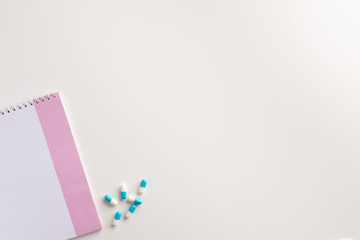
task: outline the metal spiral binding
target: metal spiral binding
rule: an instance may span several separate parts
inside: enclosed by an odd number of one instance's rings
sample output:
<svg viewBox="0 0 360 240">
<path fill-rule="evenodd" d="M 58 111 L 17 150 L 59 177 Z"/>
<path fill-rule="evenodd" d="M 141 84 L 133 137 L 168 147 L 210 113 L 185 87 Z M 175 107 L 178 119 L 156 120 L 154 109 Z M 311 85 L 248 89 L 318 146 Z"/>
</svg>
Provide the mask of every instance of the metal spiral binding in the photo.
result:
<svg viewBox="0 0 360 240">
<path fill-rule="evenodd" d="M 34 103 L 38 104 L 47 100 L 51 100 L 51 98 L 56 98 L 56 95 L 53 93 L 46 95 L 28 100 L 21 103 L 16 104 L 11 106 L 0 109 L 0 116 L 3 115 L 12 113 L 27 107 L 30 106 L 34 105 Z"/>
</svg>

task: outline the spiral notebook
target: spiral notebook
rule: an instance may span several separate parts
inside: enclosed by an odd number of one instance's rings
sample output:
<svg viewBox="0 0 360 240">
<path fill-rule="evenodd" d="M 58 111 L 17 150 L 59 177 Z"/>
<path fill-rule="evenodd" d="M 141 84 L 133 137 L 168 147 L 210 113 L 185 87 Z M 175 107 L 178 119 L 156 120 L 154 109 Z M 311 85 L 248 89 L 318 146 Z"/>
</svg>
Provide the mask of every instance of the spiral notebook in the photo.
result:
<svg viewBox="0 0 360 240">
<path fill-rule="evenodd" d="M 69 239 L 101 229 L 101 225 L 98 216 L 70 128 L 59 94 L 55 93 L 40 98 L 0 110 L 0 239 L 42 240 Z"/>
</svg>

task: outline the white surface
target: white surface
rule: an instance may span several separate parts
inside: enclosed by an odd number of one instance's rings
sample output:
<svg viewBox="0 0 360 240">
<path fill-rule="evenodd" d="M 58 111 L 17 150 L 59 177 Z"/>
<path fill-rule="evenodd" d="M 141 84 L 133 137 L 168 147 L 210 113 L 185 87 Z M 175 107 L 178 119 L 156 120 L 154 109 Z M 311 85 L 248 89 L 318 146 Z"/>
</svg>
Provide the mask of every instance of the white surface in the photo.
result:
<svg viewBox="0 0 360 240">
<path fill-rule="evenodd" d="M 28 107 L 5 115 L 0 115 L 0 217 L 0 239 L 5 240 L 9 239 L 14 240 L 22 239 L 33 240 L 50 240 L 48 239 L 60 240 L 74 237 L 76 236 L 68 210 L 65 201 L 47 145 L 34 105 L 28 105 Z"/>
<path fill-rule="evenodd" d="M 181 1 L 124 1 L 120 0 L 90 1 L 0 1 L 0 106 L 56 90 L 60 91 L 104 229 L 79 239 L 86 240 L 113 239 L 190 239 L 305 240 L 336 240 L 345 237 L 360 239 L 360 123 L 360 67 L 360 1 L 322 1 L 316 0 L 294 1 L 212 1 L 189 0 Z M 110 227 L 116 210 L 127 211 L 130 205 L 123 200 L 114 208 L 103 202 L 103 197 L 108 193 L 119 198 L 119 186 L 126 181 L 130 194 L 136 193 L 142 177 L 149 177 L 148 189 L 142 197 L 144 201 L 131 219 L 120 222 L 117 228 Z"/>
</svg>

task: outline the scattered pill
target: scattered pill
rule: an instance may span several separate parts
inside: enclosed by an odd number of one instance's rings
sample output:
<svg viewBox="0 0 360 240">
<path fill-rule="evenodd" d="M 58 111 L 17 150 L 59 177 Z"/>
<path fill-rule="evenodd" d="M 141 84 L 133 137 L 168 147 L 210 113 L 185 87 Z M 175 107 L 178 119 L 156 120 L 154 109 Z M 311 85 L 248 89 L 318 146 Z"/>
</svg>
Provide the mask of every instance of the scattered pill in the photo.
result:
<svg viewBox="0 0 360 240">
<path fill-rule="evenodd" d="M 114 215 L 113 226 L 117 226 L 121 217 L 121 213 L 120 212 L 116 212 L 115 217 Z"/>
<path fill-rule="evenodd" d="M 112 206 L 116 206 L 118 204 L 116 200 L 111 197 L 110 195 L 106 195 L 105 198 L 105 200 L 111 204 Z"/>
<path fill-rule="evenodd" d="M 142 179 L 141 184 L 140 182 L 140 187 L 138 192 L 141 194 L 145 192 L 145 188 L 146 188 L 148 180 L 146 179 Z"/>
<path fill-rule="evenodd" d="M 129 196 L 128 199 L 129 202 L 139 205 L 142 204 L 142 199 L 138 198 L 136 198 L 133 196 Z"/>
<path fill-rule="evenodd" d="M 136 205 L 131 205 L 128 211 L 129 212 L 127 212 L 125 217 L 128 218 L 130 218 L 133 214 L 136 208 Z"/>
<path fill-rule="evenodd" d="M 121 198 L 124 199 L 128 198 L 127 197 L 127 186 L 124 184 L 123 183 L 120 187 L 121 194 Z"/>
</svg>

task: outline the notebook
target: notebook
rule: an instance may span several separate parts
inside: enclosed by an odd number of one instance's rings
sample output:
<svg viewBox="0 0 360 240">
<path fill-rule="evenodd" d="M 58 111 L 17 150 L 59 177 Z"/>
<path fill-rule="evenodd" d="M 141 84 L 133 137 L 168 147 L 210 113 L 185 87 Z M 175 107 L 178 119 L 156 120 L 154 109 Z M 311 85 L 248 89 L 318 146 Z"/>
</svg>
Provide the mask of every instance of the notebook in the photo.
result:
<svg viewBox="0 0 360 240">
<path fill-rule="evenodd" d="M 0 239 L 23 240 L 56 240 L 69 239 L 101 229 L 101 226 L 88 184 L 68 122 L 59 94 L 54 93 L 11 107 L 0 110 Z"/>
</svg>

